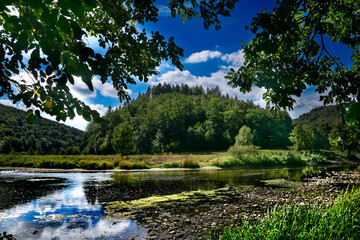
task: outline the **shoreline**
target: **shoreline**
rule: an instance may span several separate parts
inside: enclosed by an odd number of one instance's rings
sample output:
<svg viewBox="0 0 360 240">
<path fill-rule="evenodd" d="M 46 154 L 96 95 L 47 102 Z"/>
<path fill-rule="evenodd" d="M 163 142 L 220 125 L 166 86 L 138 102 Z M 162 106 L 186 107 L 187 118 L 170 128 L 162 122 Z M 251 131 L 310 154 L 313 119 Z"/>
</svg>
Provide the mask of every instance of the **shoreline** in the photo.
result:
<svg viewBox="0 0 360 240">
<path fill-rule="evenodd" d="M 203 166 L 205 167 L 195 168 L 161 168 L 139 169 L 115 169 L 97 170 L 75 169 L 62 169 L 40 168 L 32 168 L 10 167 L 0 167 L 0 171 L 16 171 L 16 170 L 25 172 L 44 173 L 84 173 L 105 172 L 141 172 L 162 171 L 195 171 L 212 170 L 216 170 L 225 169 L 223 168 L 212 166 Z"/>
</svg>

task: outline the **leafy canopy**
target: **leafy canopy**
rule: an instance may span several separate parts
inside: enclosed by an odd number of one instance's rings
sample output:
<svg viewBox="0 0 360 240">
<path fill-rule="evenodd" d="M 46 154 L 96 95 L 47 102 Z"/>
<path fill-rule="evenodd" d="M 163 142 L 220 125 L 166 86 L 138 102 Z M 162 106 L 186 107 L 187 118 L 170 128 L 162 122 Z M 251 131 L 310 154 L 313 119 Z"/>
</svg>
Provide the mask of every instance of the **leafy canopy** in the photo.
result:
<svg viewBox="0 0 360 240">
<path fill-rule="evenodd" d="M 167 40 L 158 32 L 147 32 L 136 27 L 147 22 L 157 22 L 159 9 L 155 6 L 155 0 L 57 0 L 0 0 L 0 97 L 6 95 L 15 103 L 21 101 L 28 107 L 34 106 L 37 111 L 28 110 L 28 120 L 34 123 L 36 116 L 40 116 L 40 110 L 55 116 L 58 121 L 74 117 L 76 112 L 87 120 L 100 120 L 99 114 L 91 109 L 83 102 L 71 95 L 68 84 L 73 84 L 76 80 L 75 76 L 80 77 L 90 91 L 94 91 L 92 80 L 94 76 L 98 76 L 103 84 L 110 79 L 119 96 L 120 101 L 131 99 L 126 92 L 127 84 L 135 84 L 135 78 L 146 82 L 152 74 L 156 74 L 156 67 L 160 65 L 162 60 L 170 60 L 179 69 L 183 68 L 179 58 L 183 55 L 183 50 L 175 44 L 173 36 Z M 228 16 L 238 0 L 216 0 L 208 1 L 182 0 L 178 1 L 170 0 L 169 7 L 173 17 L 181 15 L 184 22 L 186 18 L 200 17 L 204 19 L 204 27 L 208 28 L 212 25 L 219 30 L 220 25 L 219 15 Z M 98 52 L 87 46 L 87 37 L 97 37 L 99 46 L 105 51 Z M 19 79 L 15 77 L 21 72 L 27 72 L 31 80 Z"/>
<path fill-rule="evenodd" d="M 111 143 L 116 153 L 123 155 L 127 155 L 133 153 L 135 149 L 134 135 L 132 127 L 128 122 L 124 122 L 114 128 L 113 137 L 112 135 Z"/>
<path fill-rule="evenodd" d="M 236 70 L 232 69 L 227 77 L 231 86 L 240 88 L 243 93 L 250 91 L 253 85 L 264 87 L 267 91 L 263 96 L 268 103 L 272 103 L 277 107 L 292 109 L 295 102 L 295 96 L 299 97 L 308 86 L 317 86 L 316 91 L 324 95 L 319 99 L 326 104 L 335 103 L 345 107 L 347 121 L 359 124 L 360 116 L 359 106 L 360 94 L 360 78 L 359 74 L 360 62 L 360 0 L 327 0 L 323 1 L 313 0 L 285 0 L 277 1 L 277 5 L 272 12 L 263 11 L 253 18 L 252 25 L 247 27 L 256 36 L 247 44 L 243 43 L 243 48 L 245 59 L 244 66 Z M 329 50 L 328 43 L 346 46 L 352 51 L 352 66 L 347 66 Z"/>
<path fill-rule="evenodd" d="M 253 145 L 253 136 L 250 128 L 244 125 L 245 126 L 241 127 L 238 134 L 235 138 L 235 144 L 238 145 L 242 146 L 243 145 Z"/>
</svg>

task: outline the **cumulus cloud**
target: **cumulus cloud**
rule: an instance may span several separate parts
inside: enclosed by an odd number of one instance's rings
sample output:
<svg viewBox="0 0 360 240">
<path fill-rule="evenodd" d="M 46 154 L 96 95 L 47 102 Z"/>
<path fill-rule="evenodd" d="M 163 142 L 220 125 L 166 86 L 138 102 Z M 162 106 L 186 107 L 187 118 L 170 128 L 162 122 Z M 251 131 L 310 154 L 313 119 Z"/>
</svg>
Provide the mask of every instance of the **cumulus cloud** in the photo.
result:
<svg viewBox="0 0 360 240">
<path fill-rule="evenodd" d="M 155 85 L 159 83 L 167 83 L 172 85 L 177 84 L 177 85 L 186 84 L 190 86 L 200 85 L 204 88 L 213 88 L 219 86 L 223 94 L 228 94 L 233 97 L 237 96 L 239 99 L 248 100 L 252 100 L 261 105 L 265 106 L 265 102 L 261 100 L 263 93 L 266 93 L 264 88 L 253 87 L 252 91 L 248 93 L 244 94 L 240 92 L 238 88 L 233 88 L 227 84 L 229 82 L 224 78 L 228 71 L 221 69 L 219 71 L 212 73 L 210 77 L 204 76 L 196 76 L 192 74 L 188 70 L 183 71 L 177 70 L 167 72 L 156 78 L 149 83 Z"/>
<path fill-rule="evenodd" d="M 96 91 L 90 91 L 87 85 L 82 81 L 80 77 L 74 77 L 74 85 L 70 84 L 68 84 L 71 94 L 75 97 L 83 101 L 87 100 L 85 99 L 93 98 L 97 97 L 97 92 L 96 90 L 98 90 L 102 96 L 107 97 L 114 98 L 118 98 L 117 91 L 110 82 L 106 82 L 103 84 L 99 79 L 95 77 L 92 79 L 95 90 Z M 124 90 L 129 94 L 133 92 L 129 89 Z"/>
<path fill-rule="evenodd" d="M 68 119 L 64 122 L 63 122 L 65 125 L 73 127 L 84 131 L 89 123 L 89 122 L 84 119 L 83 117 L 76 114 L 77 115 L 73 118 L 75 119 Z M 89 106 L 90 108 L 99 112 L 101 116 L 104 116 L 108 108 L 108 107 L 105 106 L 101 104 L 89 104 Z M 55 116 L 51 116 L 45 113 L 42 113 L 41 116 L 50 120 L 56 121 L 56 117 Z"/>
<path fill-rule="evenodd" d="M 211 59 L 218 58 L 219 58 L 222 56 L 221 52 L 217 51 L 203 50 L 204 51 L 194 53 L 189 56 L 189 57 L 185 59 L 184 63 L 198 63 L 205 62 Z"/>
<path fill-rule="evenodd" d="M 74 84 L 68 84 L 69 90 L 70 88 L 70 93 L 75 97 L 83 101 L 86 99 L 91 98 L 95 98 L 97 95 L 96 91 L 90 91 L 88 87 L 82 80 L 80 77 L 74 77 Z"/>
<path fill-rule="evenodd" d="M 156 7 L 159 9 L 158 15 L 159 13 L 159 16 L 171 16 L 171 11 L 169 7 L 165 5 L 160 5 Z"/>
<path fill-rule="evenodd" d="M 89 107 L 94 110 L 95 110 L 99 113 L 100 113 L 101 116 L 105 115 L 105 114 L 107 110 L 109 108 L 101 104 L 89 104 Z"/>
<path fill-rule="evenodd" d="M 230 54 L 223 54 L 225 55 L 221 56 L 221 60 L 222 60 L 227 63 L 231 64 L 231 66 L 235 67 L 239 67 L 244 65 L 245 60 L 243 50 L 239 50 L 236 52 L 234 52 Z"/>
<path fill-rule="evenodd" d="M 6 105 L 7 106 L 16 107 L 16 104 L 13 104 L 12 101 L 11 101 L 7 99 L 0 99 L 0 104 Z"/>
<path fill-rule="evenodd" d="M 289 112 L 290 116 L 294 119 L 299 117 L 300 115 L 308 112 L 313 109 L 317 107 L 323 106 L 323 102 L 320 101 L 320 97 L 321 95 L 317 92 L 315 91 L 315 87 L 311 87 L 304 91 L 304 92 L 301 97 L 295 97 L 296 102 L 294 105 L 294 109 L 290 111 Z"/>
<path fill-rule="evenodd" d="M 100 91 L 101 95 L 108 97 L 114 98 L 118 98 L 116 89 L 115 89 L 111 83 L 107 82 L 106 82 L 103 84 L 99 79 L 95 79 L 93 83 L 93 84 L 95 88 L 96 89 Z"/>
</svg>

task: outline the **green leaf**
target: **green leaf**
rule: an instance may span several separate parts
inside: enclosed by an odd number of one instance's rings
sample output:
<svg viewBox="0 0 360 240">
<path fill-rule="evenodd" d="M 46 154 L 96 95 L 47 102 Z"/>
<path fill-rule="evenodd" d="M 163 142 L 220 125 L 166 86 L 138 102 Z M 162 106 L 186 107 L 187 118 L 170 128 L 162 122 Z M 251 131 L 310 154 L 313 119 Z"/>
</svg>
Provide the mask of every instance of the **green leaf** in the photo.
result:
<svg viewBox="0 0 360 240">
<path fill-rule="evenodd" d="M 84 0 L 84 3 L 92 8 L 96 8 L 97 6 L 97 1 L 95 0 Z"/>
<path fill-rule="evenodd" d="M 91 121 L 91 116 L 89 112 L 84 111 L 83 114 L 83 118 L 87 121 Z"/>
<path fill-rule="evenodd" d="M 36 119 L 36 116 L 35 115 L 31 113 L 32 114 L 28 115 L 27 120 L 30 124 L 34 123 Z"/>
<path fill-rule="evenodd" d="M 71 30 L 71 28 L 69 22 L 64 16 L 60 16 L 58 22 L 57 21 L 57 25 L 61 30 L 61 31 L 67 34 L 69 34 Z"/>
<path fill-rule="evenodd" d="M 48 76 L 52 74 L 53 70 L 51 66 L 49 65 L 47 66 L 45 71 Z"/>
<path fill-rule="evenodd" d="M 29 91 L 23 94 L 23 100 L 26 101 L 30 100 L 32 97 L 34 93 L 33 91 Z"/>
<path fill-rule="evenodd" d="M 82 4 L 84 4 L 81 1 L 77 0 L 76 0 L 69 1 L 70 5 L 69 6 L 72 12 L 79 18 L 83 18 L 85 15 L 84 8 Z"/>
<path fill-rule="evenodd" d="M 30 7 L 31 7 L 35 9 L 40 9 L 42 6 L 42 0 L 29 0 L 31 1 L 27 1 Z"/>
</svg>

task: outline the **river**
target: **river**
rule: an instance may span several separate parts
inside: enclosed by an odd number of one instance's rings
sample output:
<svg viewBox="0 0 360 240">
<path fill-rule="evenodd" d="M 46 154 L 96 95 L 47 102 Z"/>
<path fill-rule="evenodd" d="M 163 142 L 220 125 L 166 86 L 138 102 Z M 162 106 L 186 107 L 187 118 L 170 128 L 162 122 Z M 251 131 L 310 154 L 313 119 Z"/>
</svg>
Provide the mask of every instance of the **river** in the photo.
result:
<svg viewBox="0 0 360 240">
<path fill-rule="evenodd" d="M 114 201 L 127 201 L 157 195 L 164 195 L 196 190 L 207 190 L 221 188 L 229 186 L 250 185 L 261 186 L 263 180 L 284 178 L 298 181 L 302 178 L 320 171 L 343 170 L 348 168 L 333 166 L 310 166 L 305 167 L 253 169 L 249 168 L 235 169 L 183 170 L 145 171 L 113 172 L 82 172 L 52 173 L 32 172 L 20 170 L 0 170 L 0 232 L 6 232 L 13 235 L 16 239 L 139 239 L 145 239 L 147 235 L 146 229 L 133 220 L 123 218 L 109 219 L 105 213 L 103 203 Z"/>
</svg>

